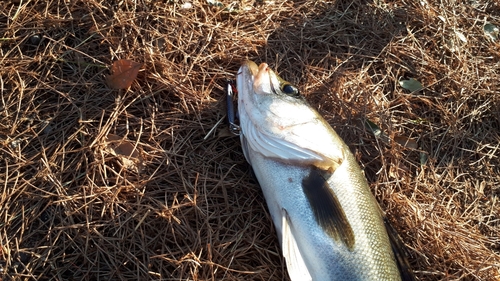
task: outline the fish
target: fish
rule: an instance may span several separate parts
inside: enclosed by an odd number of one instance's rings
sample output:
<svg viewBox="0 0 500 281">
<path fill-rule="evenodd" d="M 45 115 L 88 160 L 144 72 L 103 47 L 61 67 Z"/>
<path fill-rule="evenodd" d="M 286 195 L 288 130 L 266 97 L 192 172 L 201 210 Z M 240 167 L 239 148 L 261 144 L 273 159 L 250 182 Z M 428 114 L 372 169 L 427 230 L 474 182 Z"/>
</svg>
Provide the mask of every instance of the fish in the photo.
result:
<svg viewBox="0 0 500 281">
<path fill-rule="evenodd" d="M 364 280 L 414 280 L 406 265 L 407 261 L 399 246 L 392 242 L 394 237 L 390 238 L 384 222 L 384 215 L 370 189 L 365 176 L 349 148 L 329 124 L 305 99 L 296 86 L 284 80 L 265 63 L 258 65 L 252 61 L 245 61 L 236 74 L 238 129 L 244 157 L 251 166 L 264 195 L 278 238 L 291 281 Z"/>
</svg>

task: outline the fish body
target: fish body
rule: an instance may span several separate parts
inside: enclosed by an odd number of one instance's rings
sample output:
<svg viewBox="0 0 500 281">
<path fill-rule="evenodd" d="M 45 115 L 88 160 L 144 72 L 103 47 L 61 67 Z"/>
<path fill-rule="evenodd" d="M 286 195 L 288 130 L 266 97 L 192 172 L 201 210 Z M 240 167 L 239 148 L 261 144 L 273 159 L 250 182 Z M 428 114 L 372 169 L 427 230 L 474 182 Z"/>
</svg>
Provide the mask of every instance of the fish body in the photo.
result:
<svg viewBox="0 0 500 281">
<path fill-rule="evenodd" d="M 248 60 L 240 68 L 237 76 L 238 106 L 241 142 L 246 159 L 252 167 L 262 189 L 279 238 L 291 280 L 296 281 L 312 280 L 316 281 L 339 280 L 402 280 L 392 249 L 380 209 L 368 186 L 366 179 L 349 148 L 330 126 L 300 95 L 294 86 L 283 80 L 264 63 L 259 66 Z"/>
</svg>

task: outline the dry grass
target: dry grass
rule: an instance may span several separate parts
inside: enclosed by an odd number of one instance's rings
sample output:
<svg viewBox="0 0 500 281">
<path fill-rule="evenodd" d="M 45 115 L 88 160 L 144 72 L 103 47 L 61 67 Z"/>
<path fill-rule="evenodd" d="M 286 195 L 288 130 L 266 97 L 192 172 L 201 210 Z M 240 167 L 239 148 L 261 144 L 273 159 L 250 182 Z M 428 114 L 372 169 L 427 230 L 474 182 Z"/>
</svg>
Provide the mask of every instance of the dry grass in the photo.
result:
<svg viewBox="0 0 500 281">
<path fill-rule="evenodd" d="M 110 1 L 11 1 L 0 2 L 0 163 L 0 280 L 288 280 L 277 241 L 261 192 L 243 158 L 237 138 L 224 137 L 224 123 L 208 134 L 225 115 L 223 88 L 245 58 L 268 62 L 290 81 L 296 83 L 309 100 L 326 117 L 355 152 L 380 203 L 409 248 L 409 258 L 419 280 L 500 280 L 500 74 L 500 44 L 487 39 L 482 29 L 486 21 L 500 26 L 500 7 L 493 1 L 365 1 L 361 0 L 325 2 L 307 1 L 221 1 L 226 7 L 238 9 L 232 12 L 200 0 L 192 2 L 193 8 L 183 9 L 181 1 Z M 145 68 L 128 91 L 109 90 L 104 81 L 113 61 L 123 58 L 145 63 Z M 395 142 L 385 143 L 363 125 L 366 119 L 376 122 L 389 138 L 412 138 L 419 148 L 406 147 Z M 412 94 L 398 86 L 399 79 L 417 78 L 426 89 Z M 116 152 L 122 146 L 137 150 L 132 158 Z"/>
</svg>

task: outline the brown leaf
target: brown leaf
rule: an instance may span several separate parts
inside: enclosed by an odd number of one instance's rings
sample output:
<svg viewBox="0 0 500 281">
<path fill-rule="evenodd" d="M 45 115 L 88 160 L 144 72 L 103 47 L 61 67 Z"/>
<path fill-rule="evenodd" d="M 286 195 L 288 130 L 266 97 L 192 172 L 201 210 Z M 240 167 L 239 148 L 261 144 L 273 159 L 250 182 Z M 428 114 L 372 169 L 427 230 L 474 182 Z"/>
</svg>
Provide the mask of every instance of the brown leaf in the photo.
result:
<svg viewBox="0 0 500 281">
<path fill-rule="evenodd" d="M 418 147 L 418 145 L 416 141 L 410 138 L 403 136 L 394 136 L 394 141 L 407 148 L 413 149 L 417 149 Z"/>
<path fill-rule="evenodd" d="M 136 147 L 133 143 L 119 136 L 112 134 L 108 134 L 107 139 L 107 151 L 120 159 L 124 168 L 131 170 L 140 171 L 142 164 L 142 158 L 140 152 L 140 147 Z"/>
<path fill-rule="evenodd" d="M 112 134 L 108 134 L 107 139 L 109 141 L 108 144 L 110 144 L 114 152 L 114 154 L 123 156 L 128 157 L 138 158 L 139 154 L 138 150 L 133 143 L 119 136 Z"/>
<path fill-rule="evenodd" d="M 111 75 L 107 76 L 106 79 L 108 86 L 115 89 L 126 89 L 130 87 L 133 82 L 136 78 L 139 71 L 143 65 L 142 63 L 138 63 L 133 61 L 124 59 L 119 60 L 114 62 L 111 68 Z"/>
</svg>

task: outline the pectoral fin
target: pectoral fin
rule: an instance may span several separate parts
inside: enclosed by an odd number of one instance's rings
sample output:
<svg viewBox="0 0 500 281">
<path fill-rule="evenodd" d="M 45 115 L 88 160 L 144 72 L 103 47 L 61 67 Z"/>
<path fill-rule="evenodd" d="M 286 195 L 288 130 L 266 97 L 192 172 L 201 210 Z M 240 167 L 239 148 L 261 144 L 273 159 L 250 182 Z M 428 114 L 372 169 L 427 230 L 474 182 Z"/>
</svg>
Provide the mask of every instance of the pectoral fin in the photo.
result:
<svg viewBox="0 0 500 281">
<path fill-rule="evenodd" d="M 302 182 L 303 190 L 308 200 L 316 220 L 320 227 L 331 237 L 337 241 L 341 241 L 346 245 L 348 249 L 352 250 L 355 242 L 354 232 L 336 195 L 330 187 L 326 179 L 332 174 L 315 167 L 312 167 L 310 173 Z"/>
<path fill-rule="evenodd" d="M 303 258 L 298 248 L 298 246 L 294 236 L 293 229 L 290 219 L 285 209 L 282 209 L 282 247 L 283 255 L 285 258 L 288 272 L 292 281 L 313 281 L 306 266 Z"/>
<path fill-rule="evenodd" d="M 396 231 L 385 217 L 384 219 L 384 224 L 386 228 L 394 255 L 400 272 L 402 281 L 416 281 L 415 277 L 410 267 L 409 263 L 407 259 L 407 252 L 405 247 Z"/>
</svg>

